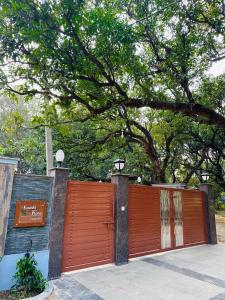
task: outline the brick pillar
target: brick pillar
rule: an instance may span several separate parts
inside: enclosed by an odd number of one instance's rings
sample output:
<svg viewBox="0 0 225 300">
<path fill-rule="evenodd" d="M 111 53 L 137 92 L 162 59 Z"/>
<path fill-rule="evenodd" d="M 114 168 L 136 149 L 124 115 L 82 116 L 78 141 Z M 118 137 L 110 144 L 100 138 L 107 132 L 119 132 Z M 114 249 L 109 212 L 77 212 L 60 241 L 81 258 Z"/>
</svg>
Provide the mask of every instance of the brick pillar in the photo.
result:
<svg viewBox="0 0 225 300">
<path fill-rule="evenodd" d="M 4 157 L 0 157 L 0 256 L 3 256 L 5 247 L 5 238 L 6 240 L 8 221 L 9 213 L 11 198 L 14 174 L 19 159 L 8 158 Z"/>
<path fill-rule="evenodd" d="M 64 215 L 67 189 L 68 169 L 62 168 L 54 168 L 50 170 L 50 176 L 54 177 L 53 188 L 53 195 L 51 213 L 51 224 L 49 240 L 49 248 L 50 252 L 49 263 L 49 271 L 48 275 L 49 279 L 59 278 L 61 274 L 62 249 L 63 243 L 64 221 Z"/>
<path fill-rule="evenodd" d="M 211 244 L 217 244 L 217 239 L 216 226 L 215 215 L 214 200 L 212 191 L 212 187 L 210 184 L 204 183 L 200 185 L 200 190 L 204 192 L 205 197 L 206 211 L 207 232 L 208 238 L 208 243 Z"/>
<path fill-rule="evenodd" d="M 128 184 L 129 176 L 122 174 L 116 174 L 112 175 L 111 182 L 116 185 L 115 204 L 114 206 L 115 218 L 115 265 L 119 265 L 128 263 Z"/>
</svg>

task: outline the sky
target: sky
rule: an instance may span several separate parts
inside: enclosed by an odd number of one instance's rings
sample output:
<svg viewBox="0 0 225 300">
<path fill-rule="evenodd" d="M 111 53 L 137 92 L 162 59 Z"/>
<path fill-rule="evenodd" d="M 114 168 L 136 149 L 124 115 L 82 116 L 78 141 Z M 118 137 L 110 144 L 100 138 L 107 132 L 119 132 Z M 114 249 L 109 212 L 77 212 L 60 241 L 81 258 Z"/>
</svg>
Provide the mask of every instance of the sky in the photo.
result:
<svg viewBox="0 0 225 300">
<path fill-rule="evenodd" d="M 213 64 L 211 68 L 209 69 L 207 73 L 212 75 L 217 76 L 222 74 L 225 73 L 225 59 L 222 60 L 217 62 Z"/>
</svg>

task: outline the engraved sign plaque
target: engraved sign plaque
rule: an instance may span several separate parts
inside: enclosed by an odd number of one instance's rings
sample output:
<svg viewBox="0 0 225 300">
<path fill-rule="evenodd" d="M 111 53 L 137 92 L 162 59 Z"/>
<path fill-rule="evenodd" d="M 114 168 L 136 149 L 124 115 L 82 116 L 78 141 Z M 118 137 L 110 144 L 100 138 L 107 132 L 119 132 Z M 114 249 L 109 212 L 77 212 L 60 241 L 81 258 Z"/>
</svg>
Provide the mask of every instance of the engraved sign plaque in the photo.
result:
<svg viewBox="0 0 225 300">
<path fill-rule="evenodd" d="M 37 227 L 44 226 L 46 223 L 46 217 L 47 205 L 46 201 L 42 200 L 22 200 L 16 202 L 16 207 L 14 223 L 14 227 Z"/>
</svg>

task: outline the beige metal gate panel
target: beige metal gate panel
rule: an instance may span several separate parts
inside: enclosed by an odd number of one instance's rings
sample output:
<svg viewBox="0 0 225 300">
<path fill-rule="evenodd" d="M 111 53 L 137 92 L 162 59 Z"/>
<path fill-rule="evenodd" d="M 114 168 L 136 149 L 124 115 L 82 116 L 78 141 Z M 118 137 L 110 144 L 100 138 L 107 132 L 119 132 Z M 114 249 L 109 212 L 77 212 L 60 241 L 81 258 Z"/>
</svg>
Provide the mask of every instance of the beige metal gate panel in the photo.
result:
<svg viewBox="0 0 225 300">
<path fill-rule="evenodd" d="M 182 210 L 182 193 L 179 191 L 175 191 L 174 193 L 173 191 L 173 196 L 174 214 L 174 241 L 175 247 L 182 246 L 183 246 L 183 229 Z"/>
<path fill-rule="evenodd" d="M 165 190 L 161 190 L 160 193 L 160 198 L 161 218 L 161 248 L 164 249 L 171 248 L 171 234 L 170 215 L 170 196 L 169 191 Z"/>
</svg>

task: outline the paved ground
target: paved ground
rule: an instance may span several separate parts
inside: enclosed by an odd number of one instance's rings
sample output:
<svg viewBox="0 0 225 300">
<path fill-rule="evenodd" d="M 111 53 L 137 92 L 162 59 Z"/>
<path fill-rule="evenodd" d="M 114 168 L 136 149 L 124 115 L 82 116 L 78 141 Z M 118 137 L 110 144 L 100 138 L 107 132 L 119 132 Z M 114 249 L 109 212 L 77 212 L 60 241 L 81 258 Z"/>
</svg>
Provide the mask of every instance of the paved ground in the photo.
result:
<svg viewBox="0 0 225 300">
<path fill-rule="evenodd" d="M 216 220 L 217 234 L 218 242 L 224 244 L 225 244 L 225 212 L 221 212 L 218 214 L 216 214 Z"/>
<path fill-rule="evenodd" d="M 99 269 L 82 271 L 63 275 L 61 279 L 54 281 L 55 290 L 49 300 L 70 300 L 68 299 L 97 300 L 103 299 L 112 300 L 166 300 L 225 300 L 225 245 L 205 246 L 191 247 L 177 252 L 168 252 L 162 255 L 151 256 L 132 261 L 129 264 L 118 267 L 110 266 Z"/>
</svg>

